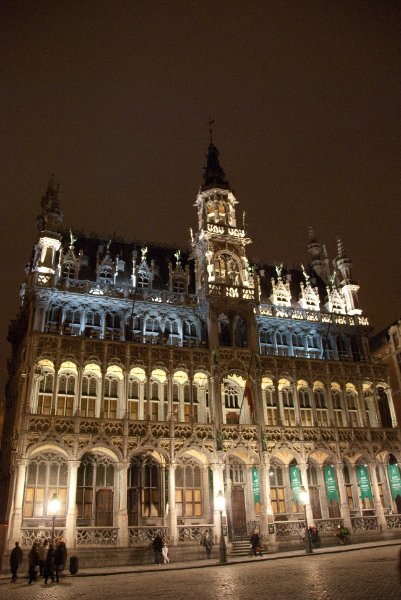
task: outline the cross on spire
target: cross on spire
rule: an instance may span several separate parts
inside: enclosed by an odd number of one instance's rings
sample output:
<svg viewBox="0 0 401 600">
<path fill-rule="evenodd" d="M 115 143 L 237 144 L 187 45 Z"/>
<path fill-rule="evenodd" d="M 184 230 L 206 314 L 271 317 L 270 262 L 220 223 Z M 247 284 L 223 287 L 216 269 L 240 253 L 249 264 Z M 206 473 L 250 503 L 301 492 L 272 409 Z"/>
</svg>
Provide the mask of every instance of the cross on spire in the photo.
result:
<svg viewBox="0 0 401 600">
<path fill-rule="evenodd" d="M 209 120 L 208 122 L 209 128 L 210 144 L 213 144 L 213 133 L 212 126 L 215 121 L 215 120 L 210 117 L 212 116 L 209 116 Z"/>
</svg>

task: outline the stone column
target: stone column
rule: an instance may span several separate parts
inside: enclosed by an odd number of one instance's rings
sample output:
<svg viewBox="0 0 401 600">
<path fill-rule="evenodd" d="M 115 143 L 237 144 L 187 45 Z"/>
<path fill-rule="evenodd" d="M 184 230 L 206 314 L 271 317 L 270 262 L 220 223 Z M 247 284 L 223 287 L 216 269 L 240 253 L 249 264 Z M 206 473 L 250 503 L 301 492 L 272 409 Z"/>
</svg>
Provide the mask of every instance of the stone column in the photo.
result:
<svg viewBox="0 0 401 600">
<path fill-rule="evenodd" d="M 295 418 L 296 424 L 297 426 L 301 426 L 301 418 L 299 400 L 298 392 L 296 383 L 292 383 L 291 386 L 293 397 L 295 412 Z"/>
<path fill-rule="evenodd" d="M 276 537 L 275 533 L 269 535 L 268 525 L 274 523 L 274 516 L 271 502 L 270 483 L 270 477 L 269 473 L 270 467 L 269 457 L 268 453 L 264 451 L 262 454 L 262 460 L 259 469 L 261 504 L 261 532 L 265 539 L 269 539 L 270 544 L 276 544 Z"/>
<path fill-rule="evenodd" d="M 274 391 L 276 399 L 277 406 L 279 417 L 278 421 L 280 426 L 284 426 L 285 421 L 284 416 L 284 410 L 283 406 L 282 395 L 279 389 L 278 384 L 279 383 L 274 383 Z"/>
<path fill-rule="evenodd" d="M 128 462 L 123 462 L 118 465 L 118 476 L 119 484 L 118 488 L 119 496 L 119 507 L 117 523 L 118 523 L 118 546 L 123 547 L 129 547 L 128 519 L 127 502 L 127 480 L 129 464 Z"/>
<path fill-rule="evenodd" d="M 9 530 L 9 536 L 8 540 L 10 548 L 14 547 L 14 542 L 20 540 L 20 535 L 22 520 L 23 500 L 27 466 L 29 461 L 25 459 L 19 459 L 17 462 L 17 467 L 14 482 L 14 500 L 11 514 Z"/>
<path fill-rule="evenodd" d="M 380 531 L 387 530 L 387 524 L 384 513 L 384 510 L 380 500 L 380 495 L 376 471 L 376 464 L 369 464 L 369 472 L 372 486 L 373 490 L 373 498 L 375 513 L 378 518 L 378 522 Z"/>
<path fill-rule="evenodd" d="M 172 544 L 176 545 L 178 542 L 177 517 L 175 498 L 175 477 L 176 463 L 168 464 L 168 499 L 169 505 L 168 522 L 170 539 Z"/>
<path fill-rule="evenodd" d="M 69 482 L 67 502 L 66 525 L 66 530 L 65 535 L 67 548 L 74 548 L 76 545 L 76 502 L 77 480 L 77 473 L 80 465 L 80 461 L 73 460 L 68 462 L 69 468 Z"/>
<path fill-rule="evenodd" d="M 340 515 L 343 520 L 345 528 L 346 526 L 351 534 L 352 531 L 352 526 L 349 506 L 345 486 L 343 471 L 343 463 L 340 461 L 335 463 L 335 468 L 336 476 L 340 499 Z"/>
<path fill-rule="evenodd" d="M 217 496 L 220 491 L 225 492 L 224 487 L 224 481 L 223 477 L 224 465 L 222 464 L 212 464 L 211 466 L 213 477 L 213 522 L 215 526 L 215 535 L 219 543 L 221 535 L 221 522 L 220 515 L 219 511 L 215 509 L 215 501 Z"/>
</svg>

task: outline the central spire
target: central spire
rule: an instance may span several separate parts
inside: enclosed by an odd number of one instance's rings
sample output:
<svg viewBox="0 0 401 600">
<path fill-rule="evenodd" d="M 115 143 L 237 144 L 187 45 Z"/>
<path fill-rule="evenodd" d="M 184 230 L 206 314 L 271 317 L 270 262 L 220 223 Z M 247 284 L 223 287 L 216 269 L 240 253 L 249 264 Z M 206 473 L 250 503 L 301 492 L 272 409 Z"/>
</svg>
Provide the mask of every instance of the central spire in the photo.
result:
<svg viewBox="0 0 401 600">
<path fill-rule="evenodd" d="M 225 174 L 219 162 L 219 151 L 214 145 L 211 140 L 208 149 L 206 166 L 204 168 L 201 187 L 201 192 L 213 188 L 230 189 L 230 186 L 228 182 L 225 178 Z"/>
</svg>

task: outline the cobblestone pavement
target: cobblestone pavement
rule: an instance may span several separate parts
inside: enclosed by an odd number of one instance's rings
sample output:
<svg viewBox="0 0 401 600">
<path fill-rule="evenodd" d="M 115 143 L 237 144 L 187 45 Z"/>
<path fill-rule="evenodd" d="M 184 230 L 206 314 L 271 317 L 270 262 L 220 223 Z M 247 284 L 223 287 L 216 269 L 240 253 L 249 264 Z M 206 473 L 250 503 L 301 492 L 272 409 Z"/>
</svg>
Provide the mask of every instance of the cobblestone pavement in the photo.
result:
<svg viewBox="0 0 401 600">
<path fill-rule="evenodd" d="M 157 600 L 251 600 L 259 599 L 278 600 L 390 600 L 401 598 L 401 588 L 397 571 L 399 546 L 391 547 L 373 548 L 337 554 L 306 556 L 271 561 L 255 560 L 242 564 L 171 571 L 164 570 L 163 566 L 156 571 L 107 576 L 75 577 L 65 576 L 60 584 L 45 585 L 41 580 L 29 586 L 24 578 L 14 585 L 5 580 L 0 581 L 0 600 L 41 599 L 56 600 L 121 600 L 126 599 Z"/>
</svg>

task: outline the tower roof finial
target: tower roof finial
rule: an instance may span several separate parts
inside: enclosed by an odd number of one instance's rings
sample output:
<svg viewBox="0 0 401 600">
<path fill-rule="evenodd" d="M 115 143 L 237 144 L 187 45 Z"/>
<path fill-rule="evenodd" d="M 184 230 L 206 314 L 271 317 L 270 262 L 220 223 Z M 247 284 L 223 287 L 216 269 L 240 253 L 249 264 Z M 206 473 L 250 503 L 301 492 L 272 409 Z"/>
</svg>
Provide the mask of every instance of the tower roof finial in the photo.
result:
<svg viewBox="0 0 401 600">
<path fill-rule="evenodd" d="M 211 118 L 210 114 L 208 123 L 209 127 L 209 133 L 210 143 L 212 146 L 213 142 L 213 134 L 212 125 L 214 124 L 215 120 Z"/>
<path fill-rule="evenodd" d="M 230 186 L 228 182 L 225 178 L 225 174 L 219 162 L 219 152 L 213 143 L 212 138 L 212 130 L 211 126 L 215 121 L 211 119 L 209 121 L 209 127 L 210 141 L 207 154 L 207 162 L 205 168 L 204 166 L 201 189 L 203 191 L 213 188 L 219 188 L 229 190 Z"/>
</svg>

